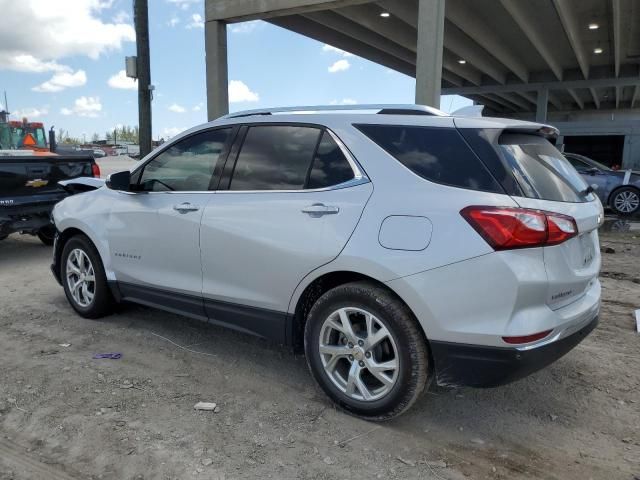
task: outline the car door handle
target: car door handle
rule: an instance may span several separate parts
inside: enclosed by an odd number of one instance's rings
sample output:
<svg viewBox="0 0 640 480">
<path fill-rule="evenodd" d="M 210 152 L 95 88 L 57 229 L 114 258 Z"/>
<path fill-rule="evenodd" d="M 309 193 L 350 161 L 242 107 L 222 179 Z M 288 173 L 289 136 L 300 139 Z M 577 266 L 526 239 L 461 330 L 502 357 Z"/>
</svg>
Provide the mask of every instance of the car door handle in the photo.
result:
<svg viewBox="0 0 640 480">
<path fill-rule="evenodd" d="M 187 202 L 183 202 L 185 203 L 174 205 L 173 209 L 181 213 L 185 213 L 189 212 L 198 211 L 200 207 Z"/>
<path fill-rule="evenodd" d="M 303 208 L 301 212 L 308 214 L 313 217 L 319 217 L 325 215 L 335 214 L 339 213 L 339 207 L 335 206 L 328 206 L 321 203 L 317 203 L 310 206 Z"/>
</svg>

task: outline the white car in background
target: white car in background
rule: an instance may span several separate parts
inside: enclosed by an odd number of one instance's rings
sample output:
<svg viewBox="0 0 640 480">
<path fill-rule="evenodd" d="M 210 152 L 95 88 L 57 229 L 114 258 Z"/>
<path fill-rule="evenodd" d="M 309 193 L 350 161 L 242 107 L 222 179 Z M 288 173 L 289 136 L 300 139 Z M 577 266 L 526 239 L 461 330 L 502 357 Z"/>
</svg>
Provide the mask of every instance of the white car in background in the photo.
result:
<svg viewBox="0 0 640 480">
<path fill-rule="evenodd" d="M 578 344 L 597 324 L 600 302 L 598 227 L 603 219 L 602 205 L 568 161 L 547 140 L 556 130 L 540 124 L 498 119 L 453 117 L 422 106 L 354 106 L 346 107 L 306 107 L 236 113 L 187 131 L 150 153 L 130 171 L 112 174 L 103 188 L 66 198 L 52 213 L 58 231 L 52 268 L 74 310 L 91 319 L 107 315 L 116 302 L 130 300 L 303 348 L 313 377 L 337 405 L 355 415 L 376 420 L 391 418 L 409 408 L 432 380 L 443 385 L 495 386 L 516 380 L 549 364 Z"/>
</svg>

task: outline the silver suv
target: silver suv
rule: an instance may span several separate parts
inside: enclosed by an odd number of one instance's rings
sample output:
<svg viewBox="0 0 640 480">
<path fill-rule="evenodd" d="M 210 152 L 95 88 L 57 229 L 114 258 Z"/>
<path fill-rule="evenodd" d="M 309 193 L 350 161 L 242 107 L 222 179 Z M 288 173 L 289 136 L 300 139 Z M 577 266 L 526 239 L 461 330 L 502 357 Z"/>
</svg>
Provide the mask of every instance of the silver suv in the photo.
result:
<svg viewBox="0 0 640 480">
<path fill-rule="evenodd" d="M 52 269 L 74 310 L 90 319 L 108 314 L 115 302 L 131 301 L 175 312 L 293 346 L 303 346 L 312 375 L 329 397 L 345 411 L 377 421 L 395 416 L 409 408 L 432 380 L 442 385 L 495 386 L 516 380 L 554 361 L 575 346 L 596 326 L 600 301 L 598 227 L 603 217 L 602 205 L 568 161 L 546 139 L 557 132 L 545 125 L 498 119 L 453 117 L 423 106 L 366 106 L 358 107 L 305 107 L 235 113 L 185 132 L 149 154 L 130 171 L 112 174 L 103 187 L 67 198 L 56 206 L 53 215 L 58 232 Z"/>
</svg>

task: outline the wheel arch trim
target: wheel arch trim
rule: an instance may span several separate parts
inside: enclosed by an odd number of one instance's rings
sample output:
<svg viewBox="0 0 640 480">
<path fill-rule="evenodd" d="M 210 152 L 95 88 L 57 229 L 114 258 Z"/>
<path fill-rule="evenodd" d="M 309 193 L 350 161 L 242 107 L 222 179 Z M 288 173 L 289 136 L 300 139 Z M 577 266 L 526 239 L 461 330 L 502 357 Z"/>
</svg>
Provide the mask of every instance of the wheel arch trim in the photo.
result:
<svg viewBox="0 0 640 480">
<path fill-rule="evenodd" d="M 428 343 L 428 335 L 421 321 L 404 297 L 386 282 L 382 280 L 377 275 L 359 269 L 339 268 L 320 268 L 305 277 L 298 285 L 291 298 L 289 305 L 286 337 L 287 343 L 295 348 L 300 347 L 299 343 L 304 325 L 306 314 L 316 300 L 325 292 L 340 285 L 356 281 L 370 281 L 389 291 L 405 304 L 415 319 L 427 343 Z M 316 285 L 319 287 L 319 291 L 315 293 L 309 289 Z M 329 285 L 324 287 L 321 283 L 325 279 L 329 280 Z"/>
</svg>

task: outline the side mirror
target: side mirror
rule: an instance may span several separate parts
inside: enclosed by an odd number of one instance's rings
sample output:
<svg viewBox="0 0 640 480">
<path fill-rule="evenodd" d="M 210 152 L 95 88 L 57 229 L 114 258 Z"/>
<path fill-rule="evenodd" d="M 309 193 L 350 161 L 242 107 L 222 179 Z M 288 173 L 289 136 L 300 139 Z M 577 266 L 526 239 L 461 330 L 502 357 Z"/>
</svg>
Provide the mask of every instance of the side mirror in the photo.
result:
<svg viewBox="0 0 640 480">
<path fill-rule="evenodd" d="M 131 174 L 129 170 L 110 174 L 107 178 L 105 183 L 106 187 L 113 190 L 122 191 L 130 191 Z"/>
<path fill-rule="evenodd" d="M 595 174 L 599 173 L 599 169 L 595 167 L 594 167 L 587 169 L 587 173 L 590 175 L 597 175 Z"/>
</svg>

